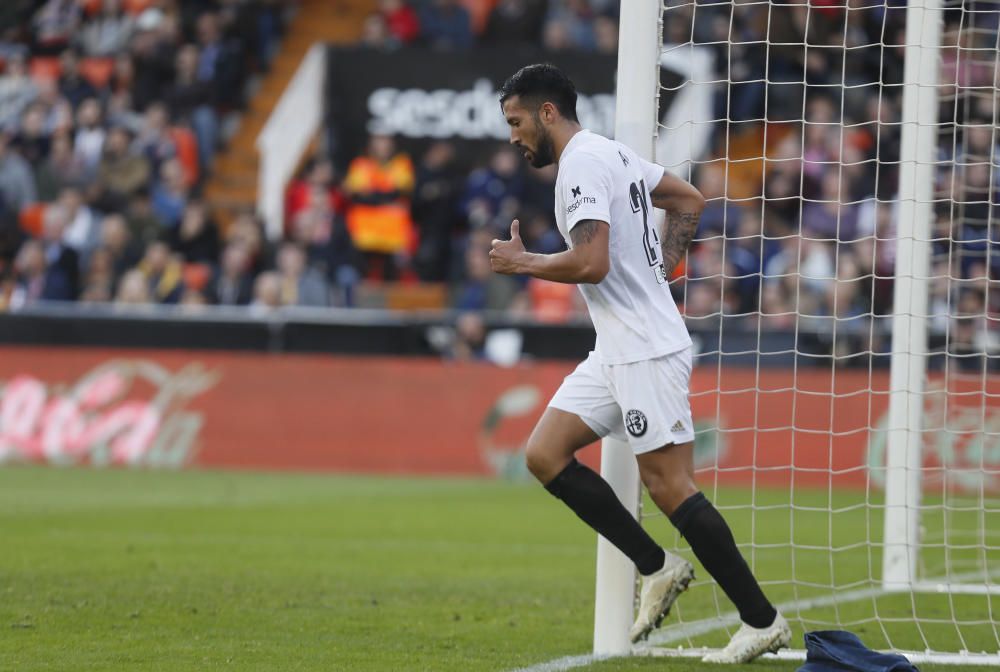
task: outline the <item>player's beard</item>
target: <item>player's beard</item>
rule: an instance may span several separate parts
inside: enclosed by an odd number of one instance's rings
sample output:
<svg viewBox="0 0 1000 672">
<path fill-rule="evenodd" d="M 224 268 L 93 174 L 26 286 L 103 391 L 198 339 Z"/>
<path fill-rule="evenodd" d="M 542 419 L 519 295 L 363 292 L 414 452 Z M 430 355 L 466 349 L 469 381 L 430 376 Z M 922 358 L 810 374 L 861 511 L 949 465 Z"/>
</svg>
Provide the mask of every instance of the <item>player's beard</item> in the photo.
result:
<svg viewBox="0 0 1000 672">
<path fill-rule="evenodd" d="M 555 161 L 554 150 L 554 144 L 551 135 L 545 130 L 537 116 L 534 121 L 537 136 L 537 147 L 533 152 L 533 156 L 530 164 L 535 168 L 542 168 L 551 164 Z"/>
</svg>

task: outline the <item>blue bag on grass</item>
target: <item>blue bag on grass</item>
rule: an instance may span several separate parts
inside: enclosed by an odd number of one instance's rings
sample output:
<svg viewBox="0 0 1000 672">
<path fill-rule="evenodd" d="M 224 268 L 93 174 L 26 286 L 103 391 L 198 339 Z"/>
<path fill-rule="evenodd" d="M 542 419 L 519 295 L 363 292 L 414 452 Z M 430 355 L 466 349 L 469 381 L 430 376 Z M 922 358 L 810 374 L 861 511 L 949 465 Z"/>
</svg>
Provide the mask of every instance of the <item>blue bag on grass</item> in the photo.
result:
<svg viewBox="0 0 1000 672">
<path fill-rule="evenodd" d="M 855 634 L 844 631 L 831 630 L 807 632 L 804 637 L 807 653 L 806 663 L 798 668 L 797 672 L 919 672 L 917 668 L 902 655 L 877 652 L 867 648 Z"/>
</svg>

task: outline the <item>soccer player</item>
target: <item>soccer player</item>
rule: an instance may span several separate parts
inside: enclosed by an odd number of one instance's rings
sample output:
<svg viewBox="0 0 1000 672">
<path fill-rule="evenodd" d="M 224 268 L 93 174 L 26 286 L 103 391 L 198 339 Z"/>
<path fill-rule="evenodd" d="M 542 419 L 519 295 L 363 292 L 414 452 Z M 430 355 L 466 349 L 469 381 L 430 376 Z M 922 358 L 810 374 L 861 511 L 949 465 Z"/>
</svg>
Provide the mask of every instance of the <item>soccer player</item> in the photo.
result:
<svg viewBox="0 0 1000 672">
<path fill-rule="evenodd" d="M 643 577 L 639 611 L 630 635 L 633 643 L 644 639 L 663 621 L 675 600 L 693 578 L 692 564 L 659 546 L 624 507 L 604 478 L 574 459 L 576 451 L 607 435 L 627 442 L 635 454 L 643 483 L 653 500 L 690 544 L 692 551 L 738 609 L 743 624 L 723 651 L 705 656 L 707 662 L 742 663 L 789 644 L 790 627 L 765 596 L 736 545 L 728 524 L 693 482 L 693 425 L 687 391 L 692 367 L 692 342 L 666 283 L 694 236 L 705 199 L 693 186 L 641 158 L 628 147 L 582 129 L 576 115 L 576 92 L 573 83 L 555 66 L 540 64 L 523 67 L 502 86 L 500 101 L 512 142 L 534 168 L 556 163 L 555 216 L 568 250 L 549 255 L 527 253 L 519 235 L 519 221 L 512 221 L 510 240 L 494 240 L 489 256 L 495 273 L 524 274 L 551 281 L 578 284 L 597 330 L 595 350 L 562 383 L 527 441 L 527 466 L 544 487 L 632 560 Z M 667 215 L 662 232 L 657 232 L 652 207 L 662 208 Z"/>
</svg>

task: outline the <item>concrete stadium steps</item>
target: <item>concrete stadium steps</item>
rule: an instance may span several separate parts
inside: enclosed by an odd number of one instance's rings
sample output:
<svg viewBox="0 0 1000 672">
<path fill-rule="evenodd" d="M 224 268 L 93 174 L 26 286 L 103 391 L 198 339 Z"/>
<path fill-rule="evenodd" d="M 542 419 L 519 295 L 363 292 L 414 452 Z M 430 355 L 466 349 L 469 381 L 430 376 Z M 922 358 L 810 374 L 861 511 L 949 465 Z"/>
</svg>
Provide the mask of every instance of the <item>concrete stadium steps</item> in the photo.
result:
<svg viewBox="0 0 1000 672">
<path fill-rule="evenodd" d="M 255 143 L 257 137 L 284 90 L 309 48 L 316 42 L 349 43 L 356 41 L 361 32 L 364 19 L 376 10 L 376 0 L 301 0 L 298 12 L 288 26 L 278 52 L 241 118 L 239 128 L 224 150 L 216 157 L 213 173 L 206 186 L 205 195 L 222 227 L 226 227 L 240 210 L 254 208 L 256 203 L 259 162 Z"/>
</svg>

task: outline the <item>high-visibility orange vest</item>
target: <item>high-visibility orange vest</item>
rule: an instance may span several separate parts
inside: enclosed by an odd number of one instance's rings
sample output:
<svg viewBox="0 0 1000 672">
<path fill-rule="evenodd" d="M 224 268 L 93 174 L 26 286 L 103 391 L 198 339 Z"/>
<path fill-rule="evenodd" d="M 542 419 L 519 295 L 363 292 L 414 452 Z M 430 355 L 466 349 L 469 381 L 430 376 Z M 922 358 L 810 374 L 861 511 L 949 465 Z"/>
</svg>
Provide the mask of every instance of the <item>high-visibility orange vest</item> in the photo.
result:
<svg viewBox="0 0 1000 672">
<path fill-rule="evenodd" d="M 377 205 L 352 203 L 348 210 L 346 220 L 348 230 L 355 245 L 361 251 L 391 254 L 412 248 L 416 238 L 407 198 L 402 197 L 393 202 Z M 344 183 L 345 189 L 351 194 L 358 194 L 399 191 L 403 193 L 411 192 L 414 185 L 414 172 L 412 164 L 406 155 L 398 154 L 383 165 L 368 156 L 358 157 L 351 162 Z"/>
</svg>

